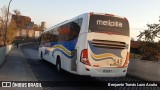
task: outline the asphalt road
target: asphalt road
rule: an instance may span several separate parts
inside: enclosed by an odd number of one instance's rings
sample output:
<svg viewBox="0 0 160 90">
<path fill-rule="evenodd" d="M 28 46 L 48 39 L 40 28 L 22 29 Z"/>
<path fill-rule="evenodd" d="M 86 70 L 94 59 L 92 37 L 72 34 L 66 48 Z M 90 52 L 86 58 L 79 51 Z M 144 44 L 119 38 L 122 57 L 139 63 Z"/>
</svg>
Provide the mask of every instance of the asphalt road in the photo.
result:
<svg viewBox="0 0 160 90">
<path fill-rule="evenodd" d="M 91 90 L 126 90 L 160 90 L 160 87 L 108 87 L 107 83 L 112 83 L 112 84 L 121 82 L 122 83 L 126 82 L 130 83 L 134 82 L 146 82 L 142 80 L 131 76 L 122 77 L 110 78 L 98 78 L 86 76 L 81 76 L 72 74 L 64 71 L 61 73 L 56 72 L 56 70 L 55 65 L 52 64 L 46 61 L 42 60 L 41 61 L 38 57 L 38 44 L 32 43 L 30 44 L 26 44 L 21 46 L 21 49 L 24 55 L 27 60 L 27 62 L 30 66 L 38 81 L 54 81 L 53 84 L 55 83 L 59 83 L 57 84 L 61 86 L 51 87 L 45 87 L 42 89 L 47 90 L 80 90 L 84 89 Z M 82 84 L 82 86 L 76 86 L 76 82 L 78 84 Z M 84 87 L 88 85 L 89 86 L 91 87 Z M 104 86 L 105 87 L 100 87 L 100 86 Z M 90 85 L 91 84 L 92 82 L 92 85 Z"/>
</svg>

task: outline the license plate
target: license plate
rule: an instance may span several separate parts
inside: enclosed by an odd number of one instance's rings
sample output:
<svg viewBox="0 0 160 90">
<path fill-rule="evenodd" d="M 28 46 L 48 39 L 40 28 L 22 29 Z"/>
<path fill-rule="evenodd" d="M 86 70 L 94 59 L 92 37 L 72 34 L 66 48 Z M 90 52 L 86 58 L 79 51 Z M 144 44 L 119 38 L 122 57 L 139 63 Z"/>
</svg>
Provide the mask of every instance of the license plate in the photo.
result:
<svg viewBox="0 0 160 90">
<path fill-rule="evenodd" d="M 103 73 L 108 73 L 112 72 L 112 70 L 103 70 Z"/>
</svg>

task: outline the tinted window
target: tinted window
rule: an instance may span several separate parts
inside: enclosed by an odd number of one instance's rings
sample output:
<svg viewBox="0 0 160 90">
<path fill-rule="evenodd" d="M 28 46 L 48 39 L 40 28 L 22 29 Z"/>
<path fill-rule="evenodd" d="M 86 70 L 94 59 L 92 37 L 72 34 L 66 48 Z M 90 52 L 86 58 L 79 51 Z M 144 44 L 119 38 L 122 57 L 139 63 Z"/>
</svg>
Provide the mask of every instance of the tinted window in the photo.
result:
<svg viewBox="0 0 160 90">
<path fill-rule="evenodd" d="M 78 37 L 81 27 L 82 23 L 82 19 L 77 19 L 79 20 L 76 20 L 61 26 L 59 29 L 59 41 L 61 42 L 65 41 L 69 41 L 73 40 Z"/>
<path fill-rule="evenodd" d="M 77 19 L 79 20 L 76 20 L 72 22 L 71 21 L 70 29 L 69 40 L 72 40 L 78 37 L 81 27 L 82 23 L 82 19 Z"/>
<path fill-rule="evenodd" d="M 82 19 L 78 19 L 78 20 L 73 21 L 69 23 L 63 25 L 57 28 L 55 28 L 47 32 L 43 33 L 42 38 L 42 42 L 62 42 L 69 41 L 73 40 L 78 37 L 82 23 Z"/>
<path fill-rule="evenodd" d="M 60 25 L 58 32 L 59 30 L 59 38 L 58 36 L 59 40 L 57 41 L 62 42 L 67 41 L 68 40 L 68 36 L 70 31 L 70 26 L 69 28 L 70 24 L 71 23 L 66 23 L 68 24 L 65 24 L 61 26 Z"/>
<path fill-rule="evenodd" d="M 59 33 L 58 28 L 54 29 L 53 28 L 52 33 L 51 42 L 57 42 L 58 41 L 58 37 Z"/>
<path fill-rule="evenodd" d="M 129 24 L 127 19 L 110 16 L 98 15 L 91 15 L 90 17 L 89 30 L 92 32 L 105 32 L 103 33 L 108 32 L 112 32 L 112 33 L 124 35 L 129 36 Z"/>
</svg>

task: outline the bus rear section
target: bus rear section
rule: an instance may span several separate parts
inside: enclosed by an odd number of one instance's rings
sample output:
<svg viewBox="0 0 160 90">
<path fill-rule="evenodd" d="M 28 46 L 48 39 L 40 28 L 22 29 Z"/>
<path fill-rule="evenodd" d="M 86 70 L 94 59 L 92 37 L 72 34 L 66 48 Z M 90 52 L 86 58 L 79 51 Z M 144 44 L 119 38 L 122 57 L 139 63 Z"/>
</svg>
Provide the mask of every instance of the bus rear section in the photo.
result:
<svg viewBox="0 0 160 90">
<path fill-rule="evenodd" d="M 85 68 L 79 68 L 79 72 L 83 73 L 83 74 L 92 76 L 97 77 L 122 77 L 126 75 L 129 62 L 130 41 L 129 28 L 129 24 L 127 19 L 125 18 L 118 17 L 113 15 L 106 14 L 102 15 L 94 14 L 90 14 L 89 25 L 89 29 L 87 35 L 87 48 L 84 48 L 81 53 L 80 64 L 78 65 Z"/>
</svg>

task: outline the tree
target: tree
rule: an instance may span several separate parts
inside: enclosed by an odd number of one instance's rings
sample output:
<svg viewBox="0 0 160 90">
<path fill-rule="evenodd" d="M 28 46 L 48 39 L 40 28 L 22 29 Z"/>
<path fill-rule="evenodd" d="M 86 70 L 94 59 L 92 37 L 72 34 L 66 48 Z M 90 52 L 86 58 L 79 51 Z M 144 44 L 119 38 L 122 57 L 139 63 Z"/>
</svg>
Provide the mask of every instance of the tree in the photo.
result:
<svg viewBox="0 0 160 90">
<path fill-rule="evenodd" d="M 139 37 L 139 40 L 144 39 L 144 41 L 150 42 L 154 42 L 154 41 L 156 37 L 159 38 L 160 38 L 158 35 L 158 34 L 160 31 L 160 24 L 147 24 L 148 29 L 143 31 L 144 32 L 140 32 L 140 34 L 136 37 Z M 159 21 L 160 23 L 160 18 Z"/>
<path fill-rule="evenodd" d="M 160 24 L 147 24 L 148 29 L 143 31 L 144 32 L 140 32 L 140 34 L 136 37 L 139 37 L 139 40 L 144 39 L 144 41 L 139 48 L 140 54 L 142 55 L 142 59 L 149 60 L 154 60 L 152 61 L 159 60 L 160 60 L 160 49 L 159 51 L 160 46 L 160 42 L 156 42 L 154 41 L 156 37 L 159 38 L 160 38 L 158 35 L 158 32 L 160 32 Z"/>
<path fill-rule="evenodd" d="M 15 21 L 13 21 L 8 24 L 7 37 L 7 43 L 10 44 L 15 40 L 15 35 L 16 33 L 15 32 L 17 29 Z"/>
<path fill-rule="evenodd" d="M 160 46 L 160 42 L 152 43 L 154 42 L 145 42 L 141 43 L 141 46 L 139 48 L 140 53 L 142 57 L 142 60 L 145 60 L 156 61 L 160 60 L 160 48 L 159 50 Z"/>
<path fill-rule="evenodd" d="M 0 46 L 3 46 L 3 32 L 4 28 L 3 30 L 4 25 L 3 27 L 3 22 L 0 22 Z"/>
<path fill-rule="evenodd" d="M 18 9 L 14 9 L 16 10 L 13 10 L 15 14 L 17 17 L 21 15 L 21 13 Z"/>
<path fill-rule="evenodd" d="M 0 18 L 1 16 L 0 21 L 1 26 L 0 29 L 1 30 L 0 35 L 1 35 L 0 39 L 1 41 L 0 42 L 1 46 L 3 42 L 3 45 L 11 44 L 13 41 L 15 36 L 15 32 L 17 29 L 15 21 L 12 21 L 8 22 L 10 21 L 7 22 L 7 16 L 8 13 L 8 20 L 9 18 L 10 20 L 10 14 L 11 16 L 10 12 L 9 15 L 8 12 L 7 7 L 5 6 L 3 6 L 2 10 L 1 8 L 1 13 Z M 4 37 L 6 33 L 6 40 L 4 40 Z M 6 21 L 7 23 L 7 28 L 6 30 Z"/>
<path fill-rule="evenodd" d="M 22 29 L 26 29 L 27 27 L 31 22 L 31 18 L 26 16 L 22 16 L 20 11 L 16 9 L 15 8 L 14 13 L 16 14 L 12 15 L 12 21 L 13 19 L 16 23 L 16 25 L 20 32 L 20 37 L 22 34 Z"/>
<path fill-rule="evenodd" d="M 1 12 L 0 15 L 1 13 L 0 18 L 0 22 L 4 24 L 5 24 L 7 17 L 7 8 L 8 7 L 4 6 L 1 8 Z M 10 13 L 9 14 L 10 16 Z"/>
<path fill-rule="evenodd" d="M 9 18 L 10 12 L 9 14 L 6 6 L 3 6 L 3 8 L 1 8 L 0 22 L 1 26 L 1 34 L 0 41 L 1 39 L 0 43 L 2 44 L 3 41 L 3 45 L 6 45 L 6 37 L 5 37 L 7 33 L 7 28 L 6 30 L 7 25 L 6 27 L 7 24 L 8 26 L 7 15 L 9 20 Z"/>
<path fill-rule="evenodd" d="M 30 18 L 26 16 L 18 15 L 15 13 L 15 15 L 12 15 L 12 20 L 15 20 L 17 28 L 24 29 L 22 28 L 26 28 L 26 27 L 31 21 L 31 19 Z"/>
<path fill-rule="evenodd" d="M 9 4 L 8 5 L 6 17 L 7 18 L 5 24 L 4 37 L 4 47 L 6 44 L 7 36 L 8 24 L 9 15 L 10 5 L 12 1 L 13 0 L 10 0 Z"/>
</svg>

